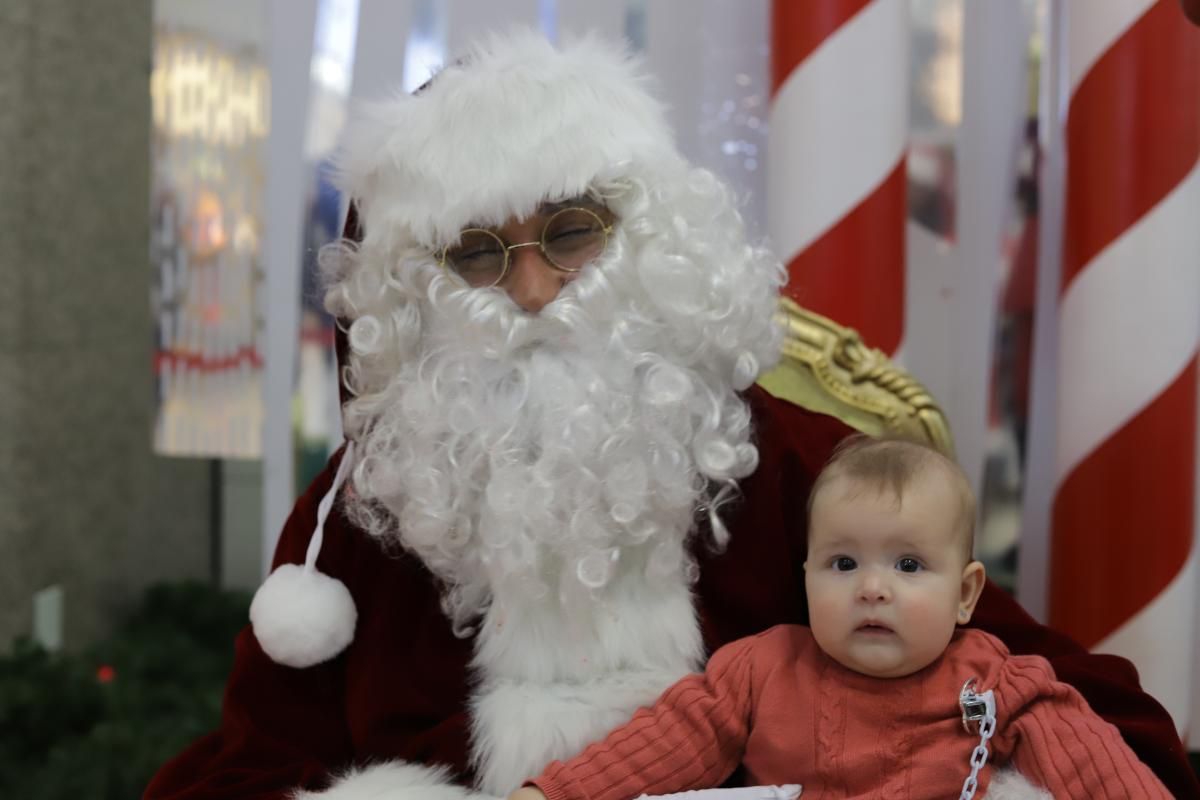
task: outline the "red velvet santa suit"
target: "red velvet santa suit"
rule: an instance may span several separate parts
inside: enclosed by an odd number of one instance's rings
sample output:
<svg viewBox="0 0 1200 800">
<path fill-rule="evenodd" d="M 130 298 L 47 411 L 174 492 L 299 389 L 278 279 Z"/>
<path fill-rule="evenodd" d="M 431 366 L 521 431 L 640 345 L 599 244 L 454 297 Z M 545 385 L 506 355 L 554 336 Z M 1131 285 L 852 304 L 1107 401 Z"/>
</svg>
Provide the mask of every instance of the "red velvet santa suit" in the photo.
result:
<svg viewBox="0 0 1200 800">
<path fill-rule="evenodd" d="M 221 728 L 163 767 L 147 791 L 146 798 L 283 800 L 293 788 L 325 786 L 333 772 L 374 760 L 395 759 L 449 765 L 464 782 L 470 779 L 467 748 L 470 640 L 456 638 L 439 607 L 439 593 L 426 570 L 409 555 L 389 556 L 334 511 L 319 560 L 322 571 L 340 578 L 350 589 L 361 615 L 353 644 L 336 660 L 303 670 L 279 666 L 265 656 L 248 628 L 238 639 L 236 664 L 227 689 Z M 805 509 L 810 483 L 847 428 L 834 419 L 802 410 L 757 390 L 751 390 L 761 465 L 741 486 L 743 495 L 729 517 L 731 540 L 723 555 L 702 553 L 697 603 L 706 645 L 711 649 L 779 623 L 806 623 L 802 565 L 806 550 Z M 1066 638 L 1033 622 L 1004 592 L 988 584 L 972 623 L 1000 637 L 1014 653 L 1039 653 L 1049 658 L 1059 679 L 1076 686 L 1098 713 L 1117 726 L 1131 746 L 1179 798 L 1200 797 L 1200 793 L 1168 714 L 1139 688 L 1133 667 L 1121 658 L 1088 654 Z M 316 505 L 332 482 L 332 462 L 297 503 L 281 538 L 275 562 L 301 563 L 314 527 Z"/>
</svg>

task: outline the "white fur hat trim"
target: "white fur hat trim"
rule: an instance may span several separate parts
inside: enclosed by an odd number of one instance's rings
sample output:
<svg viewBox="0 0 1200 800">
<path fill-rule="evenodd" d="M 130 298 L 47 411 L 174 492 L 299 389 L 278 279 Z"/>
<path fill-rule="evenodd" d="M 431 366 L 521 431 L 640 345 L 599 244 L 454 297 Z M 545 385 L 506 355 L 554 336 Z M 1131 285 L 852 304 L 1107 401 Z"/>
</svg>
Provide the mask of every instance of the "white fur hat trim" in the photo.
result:
<svg viewBox="0 0 1200 800">
<path fill-rule="evenodd" d="M 353 461 L 353 443 L 349 442 L 346 447 L 332 486 L 318 505 L 316 529 L 310 541 L 304 565 L 282 564 L 270 575 L 255 594 L 249 613 L 253 631 L 263 650 L 273 661 L 286 666 L 304 668 L 332 659 L 345 649 L 353 639 L 357 616 L 356 608 L 350 592 L 342 582 L 318 571 L 315 565 L 323 539 L 325 522 Z"/>
<path fill-rule="evenodd" d="M 630 53 L 593 36 L 555 46 L 537 32 L 518 30 L 507 35 L 492 35 L 436 75 L 423 91 L 356 106 L 345 130 L 337 161 L 337 184 L 356 201 L 366 238 L 386 237 L 389 244 L 413 244 L 434 249 L 452 243 L 467 225 L 499 225 L 511 217 L 526 217 L 544 201 L 579 196 L 598 180 L 634 176 L 649 180 L 684 162 L 675 145 L 663 107 L 648 90 L 650 81 Z"/>
</svg>

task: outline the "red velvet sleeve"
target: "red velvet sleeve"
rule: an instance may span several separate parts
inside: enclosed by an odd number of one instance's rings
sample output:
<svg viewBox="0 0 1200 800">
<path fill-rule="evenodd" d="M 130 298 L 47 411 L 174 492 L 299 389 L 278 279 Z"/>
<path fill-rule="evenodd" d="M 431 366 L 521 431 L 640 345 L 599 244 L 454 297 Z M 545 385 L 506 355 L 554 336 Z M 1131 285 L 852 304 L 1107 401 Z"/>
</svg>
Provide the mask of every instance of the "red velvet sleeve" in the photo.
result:
<svg viewBox="0 0 1200 800">
<path fill-rule="evenodd" d="M 279 666 L 266 657 L 248 625 L 236 639 L 234 667 L 226 685 L 220 728 L 195 743 L 160 769 L 143 796 L 148 800 L 284 800 L 295 788 L 319 788 L 326 783 L 332 765 L 344 765 L 352 754 L 344 716 L 343 681 L 344 661 L 342 657 L 305 670 Z M 303 563 L 308 542 L 314 530 L 317 504 L 332 483 L 336 457 L 296 503 L 276 550 L 275 563 Z M 317 566 L 324 572 L 343 577 L 344 536 L 327 535 Z"/>
</svg>

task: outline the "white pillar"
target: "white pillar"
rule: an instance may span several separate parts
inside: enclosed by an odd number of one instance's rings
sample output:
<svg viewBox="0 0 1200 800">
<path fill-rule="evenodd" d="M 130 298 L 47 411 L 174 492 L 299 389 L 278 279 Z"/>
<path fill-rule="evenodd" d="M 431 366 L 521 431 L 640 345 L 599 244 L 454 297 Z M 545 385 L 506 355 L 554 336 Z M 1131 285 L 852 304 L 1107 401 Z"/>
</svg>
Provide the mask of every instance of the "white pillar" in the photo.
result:
<svg viewBox="0 0 1200 800">
<path fill-rule="evenodd" d="M 557 33 L 560 41 L 566 35 L 593 32 L 610 39 L 617 39 L 623 36 L 627 3 L 610 0 L 606 2 L 597 2 L 593 0 L 557 0 Z"/>
<path fill-rule="evenodd" d="M 360 0 L 358 29 L 350 93 L 352 98 L 378 99 L 400 89 L 403 76 L 405 54 L 414 10 L 414 0 Z"/>
<path fill-rule="evenodd" d="M 941 398 L 954 435 L 957 457 L 979 497 L 986 453 L 996 317 L 1003 275 L 1002 243 L 1012 210 L 1017 158 L 1027 106 L 1026 55 L 1031 27 L 1020 3 L 964 3 L 963 40 L 962 121 L 957 133 L 957 278 L 951 315 L 953 379 L 949 396 Z"/>
<path fill-rule="evenodd" d="M 263 572 L 269 571 L 277 539 L 293 502 L 293 465 L 291 409 L 298 338 L 302 221 L 308 170 L 303 157 L 304 137 L 308 127 L 311 57 L 318 0 L 269 0 L 267 58 L 271 82 L 271 127 L 267 142 L 265 193 L 264 252 L 265 277 L 263 310 L 265 314 L 264 372 L 263 489 Z"/>
<path fill-rule="evenodd" d="M 490 32 L 503 33 L 521 25 L 540 30 L 539 20 L 540 0 L 445 0 L 447 32 L 447 57 L 451 59 L 459 57 L 464 47 Z"/>
<path fill-rule="evenodd" d="M 1024 608 L 1039 621 L 1046 622 L 1050 510 L 1055 488 L 1055 468 L 1057 408 L 1056 395 L 1058 364 L 1058 303 L 1064 193 L 1065 151 L 1063 141 L 1063 126 L 1069 94 L 1064 66 L 1065 19 L 1061 0 L 1050 0 L 1039 86 L 1040 137 L 1044 155 L 1039 193 L 1039 244 L 1034 329 L 1035 335 L 1028 416 L 1026 462 L 1016 596 Z"/>
</svg>

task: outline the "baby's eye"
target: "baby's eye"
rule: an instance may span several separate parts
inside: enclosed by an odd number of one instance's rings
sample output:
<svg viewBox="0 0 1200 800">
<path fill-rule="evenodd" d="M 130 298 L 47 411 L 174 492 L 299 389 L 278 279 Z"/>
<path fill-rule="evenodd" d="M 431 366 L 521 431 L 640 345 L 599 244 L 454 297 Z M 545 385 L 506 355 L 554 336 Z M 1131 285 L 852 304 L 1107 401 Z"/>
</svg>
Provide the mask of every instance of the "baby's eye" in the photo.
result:
<svg viewBox="0 0 1200 800">
<path fill-rule="evenodd" d="M 832 560 L 831 565 L 834 571 L 843 572 L 851 571 L 857 567 L 857 563 L 853 558 L 845 556 L 838 556 Z"/>
<path fill-rule="evenodd" d="M 921 563 L 916 559 L 911 557 L 905 557 L 898 560 L 896 567 L 900 572 L 913 573 L 918 572 L 922 567 Z"/>
</svg>

